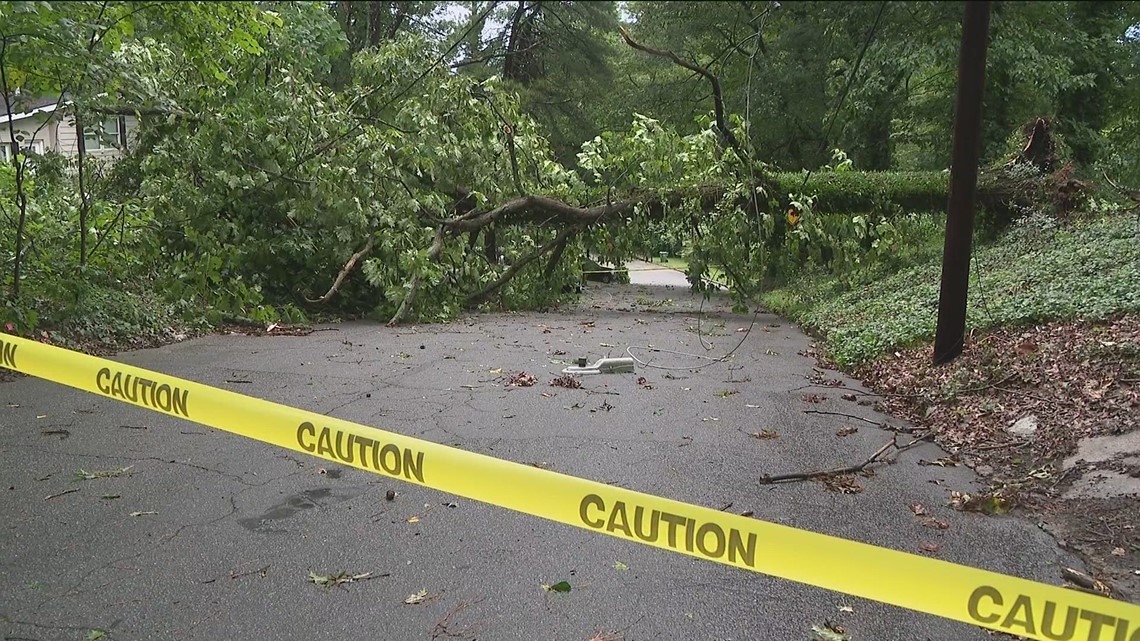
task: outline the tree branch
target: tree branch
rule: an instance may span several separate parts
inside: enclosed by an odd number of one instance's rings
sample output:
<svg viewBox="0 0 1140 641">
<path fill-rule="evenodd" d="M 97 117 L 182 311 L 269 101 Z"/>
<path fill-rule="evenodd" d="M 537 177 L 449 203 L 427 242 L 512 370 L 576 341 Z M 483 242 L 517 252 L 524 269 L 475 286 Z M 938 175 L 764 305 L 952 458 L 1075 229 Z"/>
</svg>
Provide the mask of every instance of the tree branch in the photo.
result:
<svg viewBox="0 0 1140 641">
<path fill-rule="evenodd" d="M 367 254 L 373 249 L 375 241 L 375 234 L 372 234 L 363 248 L 351 256 L 339 273 L 329 289 L 324 295 L 316 299 L 311 299 L 306 296 L 305 300 L 310 303 L 318 304 L 322 304 L 328 301 L 336 293 L 346 277 L 352 270 L 360 259 Z"/>
<path fill-rule="evenodd" d="M 701 75 L 708 79 L 712 87 L 714 102 L 714 113 L 718 130 L 721 136 L 723 143 L 730 147 L 744 160 L 748 158 L 736 137 L 731 130 L 726 117 L 722 91 L 719 79 L 707 69 L 684 60 L 671 51 L 652 48 L 635 41 L 624 26 L 619 26 L 619 30 L 626 44 L 635 49 L 652 55 L 669 59 L 675 64 Z"/>
<path fill-rule="evenodd" d="M 411 282 L 409 292 L 404 298 L 399 308 L 386 325 L 392 327 L 402 322 L 410 311 L 421 286 L 422 276 L 422 271 L 417 271 L 414 275 Z M 446 227 L 441 226 L 437 230 L 433 243 L 428 252 L 428 258 L 431 262 L 437 260 L 442 251 Z"/>
<path fill-rule="evenodd" d="M 572 226 L 561 229 L 553 240 L 537 248 L 523 257 L 517 260 L 497 279 L 478 292 L 469 296 L 466 303 L 470 306 L 474 306 L 484 301 L 492 294 L 497 291 L 517 274 L 523 267 L 567 241 L 571 235 L 578 232 L 580 227 Z"/>
<path fill-rule="evenodd" d="M 872 464 L 884 461 L 883 455 L 894 449 L 890 453 L 895 456 L 925 441 L 929 440 L 932 435 L 928 433 L 918 437 L 906 444 L 900 446 L 897 441 L 897 434 L 869 457 L 859 464 L 841 468 L 802 473 L 794 473 L 770 476 L 765 475 L 760 478 L 760 484 L 771 484 L 784 481 L 805 480 L 860 472 Z"/>
</svg>

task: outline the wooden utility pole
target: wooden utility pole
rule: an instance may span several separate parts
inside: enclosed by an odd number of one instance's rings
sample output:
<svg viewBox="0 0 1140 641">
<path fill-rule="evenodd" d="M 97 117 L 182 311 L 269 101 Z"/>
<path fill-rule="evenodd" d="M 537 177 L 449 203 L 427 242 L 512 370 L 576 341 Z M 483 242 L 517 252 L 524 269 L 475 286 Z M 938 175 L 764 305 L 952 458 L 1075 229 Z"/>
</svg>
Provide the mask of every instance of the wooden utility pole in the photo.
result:
<svg viewBox="0 0 1140 641">
<path fill-rule="evenodd" d="M 975 200 L 981 141 L 981 121 L 991 5 L 989 0 L 968 0 L 965 5 L 960 52 L 958 83 L 955 111 L 954 132 L 950 187 L 937 326 L 933 359 L 935 364 L 948 363 L 961 354 L 964 345 L 968 287 L 975 209 Z"/>
</svg>

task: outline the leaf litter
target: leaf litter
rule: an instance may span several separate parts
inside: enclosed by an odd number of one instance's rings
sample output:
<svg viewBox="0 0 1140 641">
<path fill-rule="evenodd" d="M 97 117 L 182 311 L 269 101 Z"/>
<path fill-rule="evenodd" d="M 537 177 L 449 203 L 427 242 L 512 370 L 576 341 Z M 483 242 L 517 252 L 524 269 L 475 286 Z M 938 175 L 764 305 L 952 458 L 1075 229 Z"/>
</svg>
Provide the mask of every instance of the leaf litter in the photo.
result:
<svg viewBox="0 0 1140 641">
<path fill-rule="evenodd" d="M 944 467 L 967 466 L 988 479 L 991 487 L 977 494 L 959 492 L 951 495 L 950 505 L 958 510 L 998 515 L 1016 508 L 1032 515 L 1049 514 L 1049 531 L 1081 555 L 1097 575 L 1111 580 L 1118 597 L 1128 600 L 1140 599 L 1140 578 L 1129 558 L 1111 554 L 1118 547 L 1137 546 L 1135 533 L 1122 527 L 1140 521 L 1140 503 L 1111 499 L 1069 497 L 1065 492 L 1089 470 L 1078 465 L 1063 471 L 1057 463 L 1074 453 L 1082 439 L 1134 432 L 1140 425 L 1140 315 L 1132 313 L 1104 321 L 1055 321 L 1034 326 L 991 329 L 972 333 L 966 351 L 950 365 L 934 366 L 930 361 L 928 345 L 905 350 L 851 372 L 880 398 L 876 408 L 926 429 L 952 455 L 918 464 Z M 1036 421 L 1031 435 L 1018 437 L 1010 431 L 1019 420 L 1031 414 Z M 1119 461 L 1106 463 L 1118 474 L 1129 474 Z M 1107 522 L 1119 523 L 1114 537 L 1103 532 Z M 940 529 L 942 522 L 935 519 L 921 524 Z"/>
<path fill-rule="evenodd" d="M 312 583 L 320 587 L 328 589 L 342 587 L 346 584 L 354 583 L 375 578 L 379 576 L 388 576 L 388 573 L 377 575 L 371 572 L 357 573 L 350 573 L 346 571 L 342 571 L 338 573 L 329 575 L 321 575 L 310 570 L 307 581 Z"/>
</svg>

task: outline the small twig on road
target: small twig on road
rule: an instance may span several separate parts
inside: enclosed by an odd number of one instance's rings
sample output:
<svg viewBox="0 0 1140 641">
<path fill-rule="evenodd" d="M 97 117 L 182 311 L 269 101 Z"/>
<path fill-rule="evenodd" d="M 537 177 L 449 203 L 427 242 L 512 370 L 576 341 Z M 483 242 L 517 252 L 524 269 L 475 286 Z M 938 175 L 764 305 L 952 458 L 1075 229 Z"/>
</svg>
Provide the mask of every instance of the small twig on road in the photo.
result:
<svg viewBox="0 0 1140 641">
<path fill-rule="evenodd" d="M 1005 443 L 992 445 L 970 448 L 965 448 L 969 451 L 974 452 L 988 451 L 1006 448 L 1009 447 L 1021 447 L 1029 444 L 1029 441 L 1012 441 Z"/>
<path fill-rule="evenodd" d="M 447 613 L 443 618 L 436 623 L 432 630 L 432 637 L 433 641 L 442 637 L 460 637 L 472 635 L 477 624 L 476 623 L 454 631 L 449 629 L 449 625 L 453 625 L 451 618 L 472 606 L 481 603 L 486 597 L 482 597 L 471 602 L 461 602 L 451 609 Z"/>
<path fill-rule="evenodd" d="M 229 577 L 231 580 L 239 578 L 256 574 L 261 574 L 262 577 L 265 577 L 268 570 L 270 566 L 268 565 L 261 568 L 238 573 L 232 572 Z"/>
<path fill-rule="evenodd" d="M 72 493 L 80 491 L 80 488 L 73 488 L 57 493 L 46 496 L 44 499 L 46 501 Z"/>
<path fill-rule="evenodd" d="M 911 428 L 894 426 L 886 422 L 879 422 L 859 416 L 844 413 L 819 410 L 802 410 L 802 413 L 838 416 L 863 421 L 883 429 L 889 430 L 897 433 L 912 434 L 928 429 L 929 428 L 920 426 Z"/>
<path fill-rule="evenodd" d="M 1050 399 L 1034 395 L 1030 393 L 1003 387 L 999 387 L 995 385 L 995 389 L 1006 393 L 1018 395 L 1030 398 L 1047 403 L 1054 403 L 1062 405 L 1073 405 L 1073 402 L 1058 398 Z"/>
<path fill-rule="evenodd" d="M 761 477 L 760 482 L 764 484 L 771 484 L 784 481 L 803 480 L 862 472 L 867 467 L 878 462 L 883 462 L 887 459 L 882 458 L 884 454 L 893 449 L 892 455 L 897 455 L 929 439 L 930 434 L 921 436 L 904 445 L 898 445 L 896 434 L 873 454 L 861 463 L 843 468 L 802 473 L 795 473 L 771 476 L 766 475 Z"/>
<path fill-rule="evenodd" d="M 833 386 L 818 384 L 811 384 L 795 388 L 789 391 L 798 391 L 811 388 L 838 389 L 852 391 L 854 396 L 868 396 L 888 398 L 920 398 L 933 396 L 932 392 L 913 393 L 867 392 L 858 389 L 845 386 Z M 965 394 L 983 391 L 1000 386 L 1015 377 L 1018 373 L 1014 373 L 994 382 L 979 386 L 954 391 L 955 394 Z"/>
<path fill-rule="evenodd" d="M 878 426 L 882 426 L 887 424 L 862 417 L 844 413 L 819 410 L 801 410 L 804 412 L 802 413 L 840 416 L 852 419 L 859 420 Z"/>
</svg>

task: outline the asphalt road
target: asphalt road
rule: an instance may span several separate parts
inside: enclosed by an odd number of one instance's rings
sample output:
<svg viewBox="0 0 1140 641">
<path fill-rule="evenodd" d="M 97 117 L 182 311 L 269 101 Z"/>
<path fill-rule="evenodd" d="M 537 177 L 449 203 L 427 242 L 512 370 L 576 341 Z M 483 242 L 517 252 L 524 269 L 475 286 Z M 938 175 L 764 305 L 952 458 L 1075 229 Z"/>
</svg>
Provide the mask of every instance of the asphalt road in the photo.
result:
<svg viewBox="0 0 1140 641">
<path fill-rule="evenodd" d="M 603 536 L 341 467 L 50 383 L 26 378 L 0 385 L 0 626 L 6 639 L 88 639 L 96 629 L 117 640 L 319 639 L 644 640 L 808 640 L 813 623 L 838 622 L 857 641 L 992 638 L 980 629 Z M 592 285 L 578 310 L 473 316 L 450 324 L 389 329 L 370 323 L 338 324 L 304 337 L 212 336 L 119 356 L 124 362 L 442 443 L 719 509 L 752 510 L 757 518 L 907 551 L 935 542 L 941 558 L 1056 584 L 1061 564 L 1081 567 L 1033 524 L 1017 518 L 958 513 L 946 507 L 950 491 L 979 488 L 972 471 L 918 464 L 944 455 L 934 445 L 916 448 L 861 482 L 862 493 L 838 494 L 815 482 L 761 486 L 759 476 L 832 467 L 861 462 L 891 435 L 872 424 L 804 410 L 833 411 L 886 420 L 831 389 L 807 388 L 815 361 L 803 354 L 810 340 L 778 317 L 760 314 L 732 360 L 695 371 L 639 368 L 638 373 L 587 377 L 582 391 L 547 386 L 566 360 L 624 355 L 627 347 L 651 345 L 699 355 L 722 355 L 738 342 L 754 317 L 733 315 L 722 300 L 699 305 L 685 290 Z M 376 577 L 328 590 L 309 582 L 310 572 L 328 577 L 342 571 Z M 684 368 L 708 362 L 691 356 L 658 353 L 653 365 Z M 506 388 L 498 377 L 522 370 L 539 376 L 535 387 Z M 916 502 L 950 525 L 945 531 L 922 526 L 910 510 Z M 567 595 L 542 589 L 561 580 L 573 586 Z M 763 429 L 779 435 L 763 441 L 748 435 Z M 892 581 L 889 567 L 866 581 Z M 827 397 L 816 404 L 803 399 L 812 392 Z M 425 590 L 421 604 L 404 603 Z M 80 469 L 99 478 L 80 480 Z"/>
<path fill-rule="evenodd" d="M 636 260 L 626 262 L 625 266 L 629 271 L 630 283 L 634 285 L 650 285 L 676 287 L 688 289 L 690 285 L 686 276 L 683 272 L 668 268 L 665 265 Z"/>
</svg>

